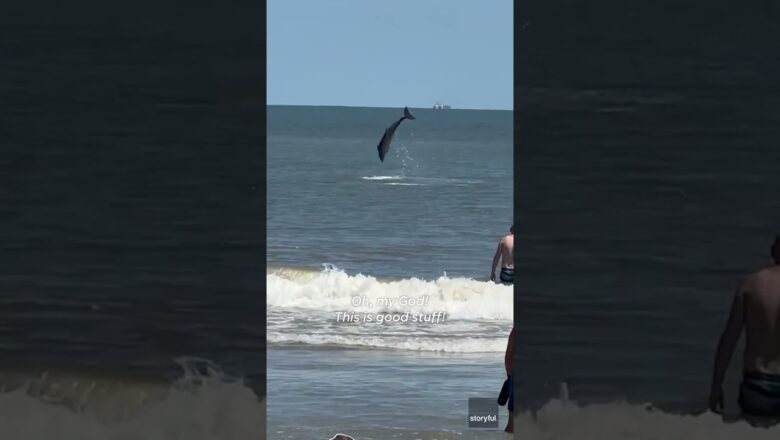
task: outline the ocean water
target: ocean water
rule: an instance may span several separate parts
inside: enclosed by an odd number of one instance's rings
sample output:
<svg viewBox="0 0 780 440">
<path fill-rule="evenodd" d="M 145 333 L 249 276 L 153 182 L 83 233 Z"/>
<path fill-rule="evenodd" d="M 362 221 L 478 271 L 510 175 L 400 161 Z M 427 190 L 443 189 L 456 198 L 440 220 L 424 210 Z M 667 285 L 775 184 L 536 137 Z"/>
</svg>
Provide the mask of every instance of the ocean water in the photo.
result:
<svg viewBox="0 0 780 440">
<path fill-rule="evenodd" d="M 726 385 L 727 423 L 705 411 L 716 343 L 725 323 L 733 291 L 744 275 L 769 263 L 769 245 L 780 228 L 778 140 L 780 136 L 780 100 L 775 79 L 780 73 L 778 58 L 765 56 L 776 15 L 772 8 L 734 11 L 712 5 L 707 14 L 693 7 L 675 9 L 674 15 L 651 3 L 611 2 L 589 10 L 530 2 L 520 8 L 527 24 L 520 34 L 519 92 L 520 143 L 518 245 L 518 328 L 521 347 L 518 360 L 523 372 L 518 385 L 519 401 L 525 409 L 519 420 L 525 439 L 631 439 L 776 438 L 778 429 L 756 430 L 734 419 L 742 349 L 735 353 Z M 567 382 L 569 403 L 560 400 L 560 385 Z"/>
<path fill-rule="evenodd" d="M 325 438 L 339 431 L 362 438 L 471 438 L 478 434 L 503 439 L 501 431 L 483 432 L 467 430 L 468 397 L 496 397 L 504 379 L 503 356 L 512 319 L 512 288 L 486 282 L 498 239 L 506 233 L 512 221 L 512 112 L 495 111 L 410 109 L 417 119 L 402 122 L 384 164 L 380 162 L 375 148 L 385 128 L 402 114 L 403 109 L 269 106 L 268 111 L 268 234 L 267 243 L 268 439 Z"/>
<path fill-rule="evenodd" d="M 236 5 L 232 9 L 200 3 L 183 16 L 178 7 L 137 2 L 127 9 L 118 4 L 71 7 L 16 4 L 1 14 L 3 67 L 0 71 L 0 329 L 0 439 L 231 439 L 262 438 L 264 431 L 263 275 L 261 217 L 263 212 L 260 116 L 265 105 L 253 78 L 262 76 L 261 33 L 247 34 L 259 5 Z"/>
</svg>

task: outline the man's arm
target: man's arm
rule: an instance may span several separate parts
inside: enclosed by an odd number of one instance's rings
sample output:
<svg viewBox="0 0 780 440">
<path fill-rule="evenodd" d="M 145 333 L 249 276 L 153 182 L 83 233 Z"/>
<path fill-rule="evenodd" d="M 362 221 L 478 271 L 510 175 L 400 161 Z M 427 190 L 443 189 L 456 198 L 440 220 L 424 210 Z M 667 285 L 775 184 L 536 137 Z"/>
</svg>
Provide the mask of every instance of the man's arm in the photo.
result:
<svg viewBox="0 0 780 440">
<path fill-rule="evenodd" d="M 498 245 L 496 251 L 496 252 L 492 261 L 492 265 L 490 279 L 492 281 L 496 280 L 495 279 L 495 273 L 498 262 L 500 257 L 501 257 L 501 253 L 503 244 L 503 240 L 501 240 Z"/>
<path fill-rule="evenodd" d="M 513 348 L 514 342 L 513 344 L 514 327 L 509 334 L 507 346 L 505 353 L 505 359 L 504 359 L 507 376 L 511 375 L 512 371 Z"/>
<path fill-rule="evenodd" d="M 735 292 L 728 320 L 725 328 L 719 340 L 714 363 L 710 399 L 710 409 L 716 412 L 722 411 L 723 401 L 722 385 L 732 356 L 741 334 L 744 324 L 744 281 Z"/>
</svg>

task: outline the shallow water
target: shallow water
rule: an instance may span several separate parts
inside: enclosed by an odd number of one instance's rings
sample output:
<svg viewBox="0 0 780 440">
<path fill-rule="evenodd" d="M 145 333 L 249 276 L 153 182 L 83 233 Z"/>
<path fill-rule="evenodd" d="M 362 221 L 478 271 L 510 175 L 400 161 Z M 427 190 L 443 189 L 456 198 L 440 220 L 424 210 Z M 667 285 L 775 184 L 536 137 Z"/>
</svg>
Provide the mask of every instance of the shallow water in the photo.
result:
<svg viewBox="0 0 780 440">
<path fill-rule="evenodd" d="M 269 110 L 268 193 L 268 272 L 266 277 L 268 314 L 268 437 L 276 439 L 328 438 L 338 431 L 361 438 L 474 438 L 505 437 L 500 431 L 489 433 L 467 430 L 468 397 L 496 398 L 504 380 L 503 355 L 512 318 L 512 288 L 485 282 L 498 239 L 507 232 L 512 221 L 511 112 L 410 109 L 417 119 L 401 124 L 384 164 L 378 160 L 376 146 L 386 126 L 401 114 L 399 109 L 270 106 Z"/>
</svg>

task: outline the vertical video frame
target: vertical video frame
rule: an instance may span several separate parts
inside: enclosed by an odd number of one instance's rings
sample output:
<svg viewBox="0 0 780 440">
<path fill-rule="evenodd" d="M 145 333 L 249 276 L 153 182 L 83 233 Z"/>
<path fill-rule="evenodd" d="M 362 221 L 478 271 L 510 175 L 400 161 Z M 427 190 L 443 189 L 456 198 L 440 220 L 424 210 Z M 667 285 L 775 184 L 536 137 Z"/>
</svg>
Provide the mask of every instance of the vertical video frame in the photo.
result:
<svg viewBox="0 0 780 440">
<path fill-rule="evenodd" d="M 409 439 L 506 438 L 511 428 L 506 407 L 513 404 L 506 352 L 513 319 L 513 237 L 512 2 L 446 1 L 365 2 L 361 1 L 272 0 L 268 2 L 267 283 L 268 439 L 388 438 Z"/>
</svg>

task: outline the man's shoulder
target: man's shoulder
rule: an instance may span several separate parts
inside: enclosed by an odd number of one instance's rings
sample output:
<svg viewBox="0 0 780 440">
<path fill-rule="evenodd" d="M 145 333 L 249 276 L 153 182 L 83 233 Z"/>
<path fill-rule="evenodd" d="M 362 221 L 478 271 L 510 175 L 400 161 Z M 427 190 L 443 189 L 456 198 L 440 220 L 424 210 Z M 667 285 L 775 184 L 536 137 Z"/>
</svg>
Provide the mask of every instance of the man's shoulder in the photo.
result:
<svg viewBox="0 0 780 440">
<path fill-rule="evenodd" d="M 743 284 L 750 284 L 759 281 L 765 280 L 776 279 L 780 278 L 780 271 L 777 266 L 770 266 L 758 270 L 750 274 L 744 279 Z"/>
<path fill-rule="evenodd" d="M 750 296 L 750 294 L 763 289 L 762 286 L 771 285 L 777 285 L 780 281 L 780 271 L 777 270 L 777 267 L 765 267 L 749 274 L 741 280 L 738 289 L 738 294 Z"/>
</svg>

